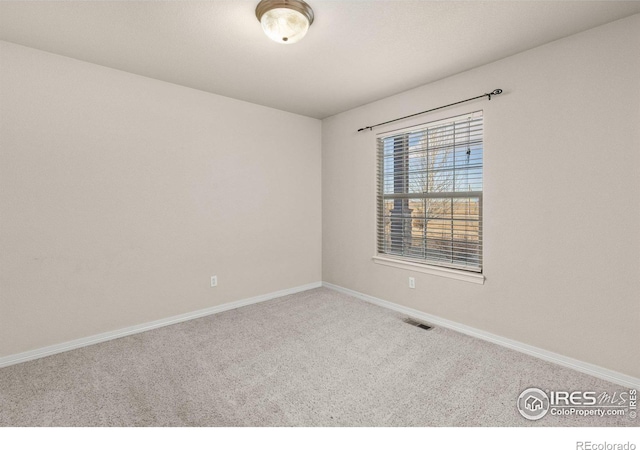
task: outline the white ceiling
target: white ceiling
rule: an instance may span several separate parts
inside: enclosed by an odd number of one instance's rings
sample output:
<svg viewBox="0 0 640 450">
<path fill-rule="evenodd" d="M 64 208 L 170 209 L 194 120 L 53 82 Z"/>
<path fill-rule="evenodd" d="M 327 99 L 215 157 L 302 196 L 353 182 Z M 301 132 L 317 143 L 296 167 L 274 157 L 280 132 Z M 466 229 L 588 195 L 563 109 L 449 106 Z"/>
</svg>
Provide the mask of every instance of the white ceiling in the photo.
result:
<svg viewBox="0 0 640 450">
<path fill-rule="evenodd" d="M 150 1 L 0 2 L 0 39 L 149 77 L 312 117 L 323 118 L 432 81 L 482 65 L 581 31 L 640 12 L 640 1 L 402 1 L 308 0 L 317 17 L 305 38 L 297 44 L 281 45 L 273 42 L 264 35 L 254 13 L 257 1 L 233 0 L 208 2 L 182 1 L 162 2 Z"/>
</svg>

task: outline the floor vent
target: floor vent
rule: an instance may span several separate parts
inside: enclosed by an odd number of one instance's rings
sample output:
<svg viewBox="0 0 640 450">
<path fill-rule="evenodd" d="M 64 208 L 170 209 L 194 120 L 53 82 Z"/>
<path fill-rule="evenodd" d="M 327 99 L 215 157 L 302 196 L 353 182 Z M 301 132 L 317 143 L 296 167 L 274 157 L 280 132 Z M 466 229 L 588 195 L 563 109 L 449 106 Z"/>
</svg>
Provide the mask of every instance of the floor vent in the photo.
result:
<svg viewBox="0 0 640 450">
<path fill-rule="evenodd" d="M 406 318 L 402 320 L 408 324 L 421 328 L 425 330 L 429 330 L 433 328 L 433 327 L 424 323 L 420 322 L 415 319 L 411 318 Z"/>
</svg>

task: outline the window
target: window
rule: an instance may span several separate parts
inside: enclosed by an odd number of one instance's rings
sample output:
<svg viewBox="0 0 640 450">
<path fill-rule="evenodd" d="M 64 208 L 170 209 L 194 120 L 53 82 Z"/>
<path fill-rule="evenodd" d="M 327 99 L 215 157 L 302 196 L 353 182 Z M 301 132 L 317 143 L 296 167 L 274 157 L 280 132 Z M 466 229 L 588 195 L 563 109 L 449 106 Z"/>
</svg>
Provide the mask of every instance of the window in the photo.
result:
<svg viewBox="0 0 640 450">
<path fill-rule="evenodd" d="M 377 248 L 378 254 L 412 262 L 477 272 L 482 272 L 482 201 L 483 179 L 483 117 L 481 111 L 381 135 L 377 139 L 378 173 L 378 196 Z"/>
</svg>

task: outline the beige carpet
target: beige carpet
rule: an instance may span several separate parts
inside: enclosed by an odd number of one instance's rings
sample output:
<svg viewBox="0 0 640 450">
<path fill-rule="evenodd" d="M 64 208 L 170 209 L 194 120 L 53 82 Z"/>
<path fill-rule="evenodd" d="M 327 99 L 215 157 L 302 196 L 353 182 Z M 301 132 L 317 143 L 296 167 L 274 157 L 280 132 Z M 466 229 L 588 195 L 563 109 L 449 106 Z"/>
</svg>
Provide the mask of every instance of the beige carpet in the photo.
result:
<svg viewBox="0 0 640 450">
<path fill-rule="evenodd" d="M 520 391 L 531 386 L 555 390 L 621 391 L 625 388 L 439 327 L 428 331 L 403 323 L 403 316 L 334 291 L 321 288 L 1 369 L 0 370 L 0 426 L 537 426 L 638 426 L 638 422 L 627 417 L 545 417 L 535 423 L 522 418 L 515 407 Z"/>
</svg>

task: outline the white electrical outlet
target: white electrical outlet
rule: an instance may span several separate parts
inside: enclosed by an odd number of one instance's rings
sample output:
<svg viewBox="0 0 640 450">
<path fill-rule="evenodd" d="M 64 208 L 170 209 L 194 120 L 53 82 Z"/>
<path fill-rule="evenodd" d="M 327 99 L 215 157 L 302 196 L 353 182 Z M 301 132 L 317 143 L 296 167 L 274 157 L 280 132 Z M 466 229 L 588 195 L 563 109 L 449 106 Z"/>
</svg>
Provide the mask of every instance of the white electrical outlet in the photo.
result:
<svg viewBox="0 0 640 450">
<path fill-rule="evenodd" d="M 413 277 L 409 277 L 409 288 L 415 288 L 415 278 Z"/>
<path fill-rule="evenodd" d="M 211 276 L 211 287 L 216 287 L 218 282 L 217 281 L 217 276 Z"/>
</svg>

